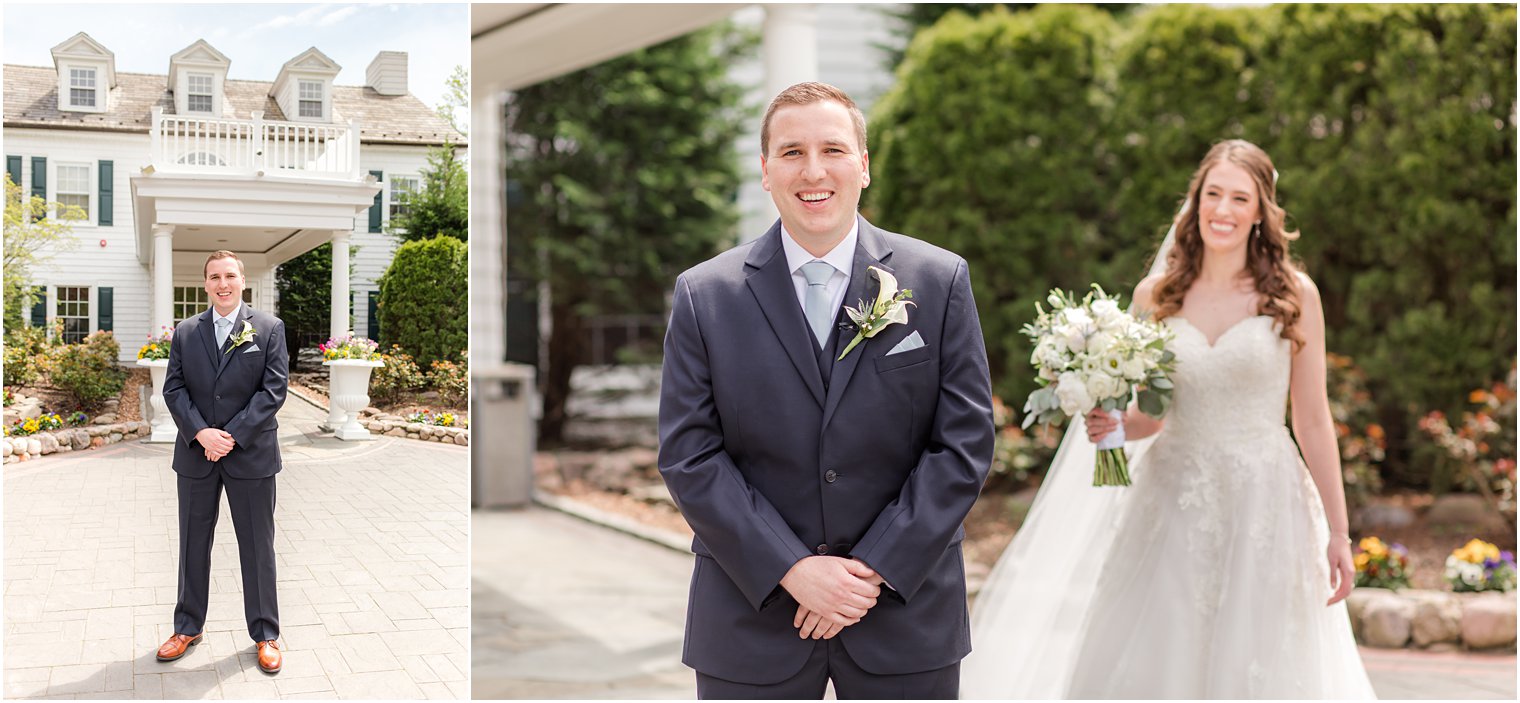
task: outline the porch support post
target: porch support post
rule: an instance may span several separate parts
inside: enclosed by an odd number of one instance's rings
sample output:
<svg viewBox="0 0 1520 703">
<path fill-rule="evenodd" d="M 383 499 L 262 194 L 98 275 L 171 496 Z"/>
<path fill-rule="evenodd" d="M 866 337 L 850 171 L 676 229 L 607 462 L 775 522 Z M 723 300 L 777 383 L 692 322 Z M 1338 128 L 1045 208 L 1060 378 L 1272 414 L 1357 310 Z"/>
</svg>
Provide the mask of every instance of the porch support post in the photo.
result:
<svg viewBox="0 0 1520 703">
<path fill-rule="evenodd" d="M 173 328 L 173 276 L 172 249 L 174 225 L 168 224 L 154 224 L 152 229 L 154 246 L 152 264 L 153 293 L 150 326 L 150 334 L 157 336 L 166 327 Z"/>
<path fill-rule="evenodd" d="M 349 323 L 351 300 L 349 270 L 349 244 L 351 233 L 346 231 L 334 231 L 332 235 L 331 313 L 330 336 L 336 338 L 349 334 Z"/>
</svg>

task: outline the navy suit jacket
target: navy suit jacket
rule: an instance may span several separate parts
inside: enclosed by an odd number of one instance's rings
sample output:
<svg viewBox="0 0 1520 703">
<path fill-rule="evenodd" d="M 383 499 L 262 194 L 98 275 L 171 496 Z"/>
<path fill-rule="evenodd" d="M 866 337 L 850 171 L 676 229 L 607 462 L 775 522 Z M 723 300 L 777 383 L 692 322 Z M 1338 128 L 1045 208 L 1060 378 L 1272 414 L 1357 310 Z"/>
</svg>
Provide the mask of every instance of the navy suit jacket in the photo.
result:
<svg viewBox="0 0 1520 703">
<path fill-rule="evenodd" d="M 190 478 L 206 477 L 219 465 L 231 478 L 250 479 L 270 477 L 282 470 L 275 415 L 284 402 L 288 385 L 288 353 L 285 346 L 285 324 L 272 314 L 255 310 L 244 302 L 229 337 L 236 335 L 247 321 L 255 328 L 252 340 L 224 353 L 217 347 L 211 309 L 181 322 L 175 329 L 163 391 L 164 399 L 179 431 L 173 459 L 173 470 Z M 210 426 L 232 434 L 236 447 L 216 464 L 207 460 L 195 434 Z"/>
<path fill-rule="evenodd" d="M 781 244 L 780 221 L 761 237 L 682 273 L 676 283 L 666 342 L 659 416 L 661 473 L 697 538 L 683 661 L 702 673 L 738 683 L 775 684 L 799 672 L 816 643 L 800 639 L 791 623 L 798 604 L 778 583 L 797 560 L 819 553 L 860 558 L 892 585 L 862 620 L 838 634 L 854 661 L 873 674 L 899 674 L 933 670 L 955 663 L 971 651 L 961 543 L 963 521 L 979 494 L 991 462 L 994 432 L 988 363 L 966 264 L 960 256 L 909 237 L 883 231 L 861 219 L 846 305 L 873 299 L 879 286 L 866 267 L 884 268 L 915 295 L 907 323 L 888 327 L 833 364 L 826 387 Z M 887 356 L 889 350 L 917 330 L 926 346 Z M 839 351 L 855 334 L 837 330 Z"/>
</svg>

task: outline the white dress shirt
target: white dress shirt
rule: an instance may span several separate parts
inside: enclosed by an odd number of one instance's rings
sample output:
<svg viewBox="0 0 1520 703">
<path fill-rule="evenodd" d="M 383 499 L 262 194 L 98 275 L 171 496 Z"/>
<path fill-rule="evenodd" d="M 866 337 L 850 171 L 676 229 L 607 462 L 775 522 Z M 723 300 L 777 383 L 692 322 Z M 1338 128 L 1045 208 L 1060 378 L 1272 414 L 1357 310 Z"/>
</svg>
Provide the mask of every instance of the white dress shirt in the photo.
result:
<svg viewBox="0 0 1520 703">
<path fill-rule="evenodd" d="M 801 266 L 816 260 L 824 261 L 834 267 L 835 271 L 825 286 L 831 304 L 830 309 L 836 312 L 845 304 L 844 298 L 849 285 L 858 235 L 859 222 L 858 217 L 844 239 L 822 257 L 815 257 L 801 246 L 783 226 L 782 245 L 787 261 L 799 307 L 806 312 L 807 280 L 801 270 Z"/>
</svg>

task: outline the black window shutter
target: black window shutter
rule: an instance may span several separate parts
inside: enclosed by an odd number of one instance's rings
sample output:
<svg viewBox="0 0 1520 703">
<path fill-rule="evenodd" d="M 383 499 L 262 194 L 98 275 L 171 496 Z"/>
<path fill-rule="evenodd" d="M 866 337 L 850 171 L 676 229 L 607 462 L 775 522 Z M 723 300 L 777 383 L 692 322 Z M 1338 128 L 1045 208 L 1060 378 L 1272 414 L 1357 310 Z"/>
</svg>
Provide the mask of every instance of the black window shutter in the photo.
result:
<svg viewBox="0 0 1520 703">
<path fill-rule="evenodd" d="M 374 202 L 369 213 L 369 232 L 374 233 L 378 233 L 382 231 L 384 197 L 384 189 L 382 188 L 375 196 Z M 383 171 L 372 171 L 368 172 L 375 177 L 377 182 L 383 182 Z"/>
<path fill-rule="evenodd" d="M 46 165 L 47 161 L 45 157 L 32 157 L 32 196 L 47 199 L 47 170 Z"/>
<path fill-rule="evenodd" d="M 21 156 L 6 155 L 6 169 L 12 182 L 19 186 L 22 184 L 22 175 L 23 161 Z"/>
<path fill-rule="evenodd" d="M 37 296 L 37 301 L 34 305 L 31 314 L 31 322 L 33 327 L 44 327 L 46 323 L 47 297 L 47 289 L 44 285 L 35 289 Z"/>
<path fill-rule="evenodd" d="M 380 340 L 380 321 L 378 315 L 378 291 L 369 291 L 367 304 L 368 326 L 368 337 L 377 342 Z"/>
<path fill-rule="evenodd" d="M 99 217 L 98 224 L 104 226 L 113 225 L 114 186 L 112 161 L 102 160 L 99 164 L 99 194 L 98 203 Z"/>
<path fill-rule="evenodd" d="M 98 329 L 102 331 L 112 331 L 114 326 L 113 297 L 114 288 L 110 287 L 97 287 L 98 307 Z"/>
</svg>

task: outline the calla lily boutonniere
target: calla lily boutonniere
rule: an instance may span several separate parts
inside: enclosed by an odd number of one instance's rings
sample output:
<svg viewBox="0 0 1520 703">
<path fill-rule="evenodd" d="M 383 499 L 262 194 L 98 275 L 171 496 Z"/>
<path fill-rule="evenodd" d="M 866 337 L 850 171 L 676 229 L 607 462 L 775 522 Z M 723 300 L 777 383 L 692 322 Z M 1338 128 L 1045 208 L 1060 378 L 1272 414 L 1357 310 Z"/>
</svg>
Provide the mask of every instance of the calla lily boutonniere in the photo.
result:
<svg viewBox="0 0 1520 703">
<path fill-rule="evenodd" d="M 868 270 L 881 282 L 875 304 L 868 308 L 863 300 L 859 302 L 859 309 L 846 306 L 845 310 L 857 328 L 857 333 L 836 360 L 841 360 L 862 340 L 873 337 L 889 325 L 908 322 L 907 305 L 917 305 L 909 301 L 913 294 L 911 289 L 898 290 L 898 283 L 893 275 L 872 265 Z"/>
<path fill-rule="evenodd" d="M 252 340 L 256 330 L 248 321 L 244 320 L 243 325 L 239 332 L 231 338 L 231 344 L 223 354 L 230 354 L 232 350 Z"/>
</svg>

